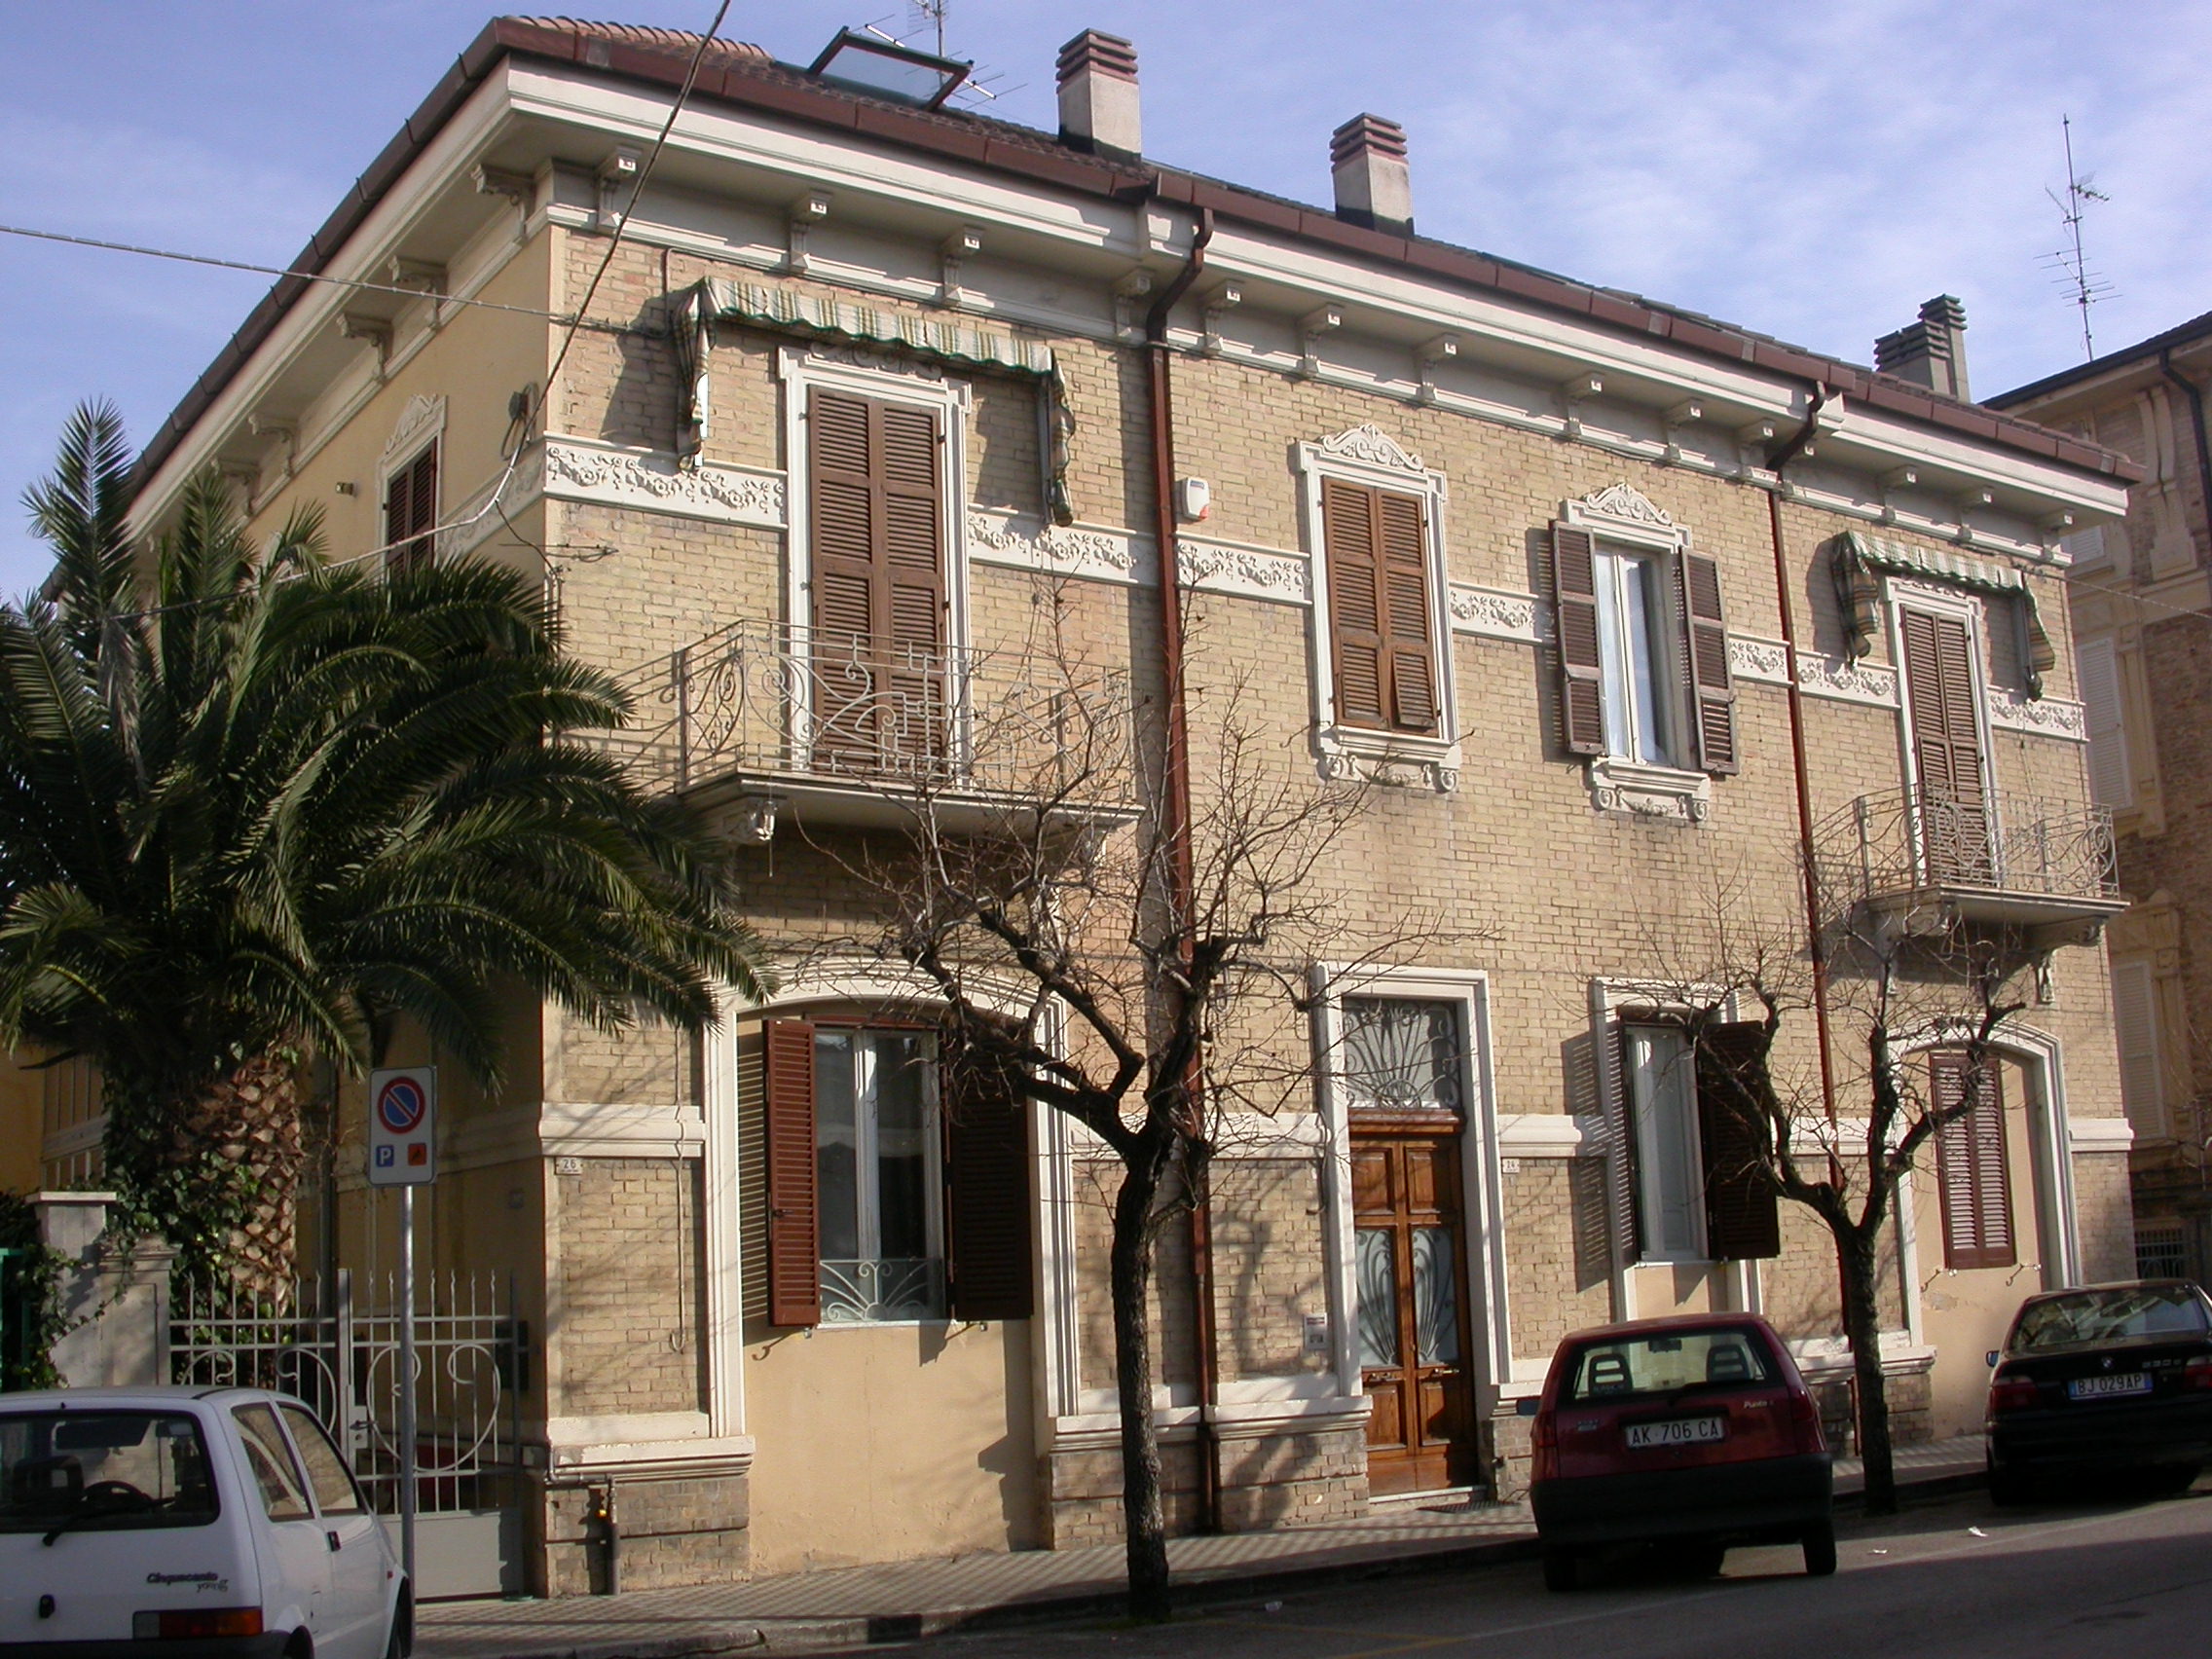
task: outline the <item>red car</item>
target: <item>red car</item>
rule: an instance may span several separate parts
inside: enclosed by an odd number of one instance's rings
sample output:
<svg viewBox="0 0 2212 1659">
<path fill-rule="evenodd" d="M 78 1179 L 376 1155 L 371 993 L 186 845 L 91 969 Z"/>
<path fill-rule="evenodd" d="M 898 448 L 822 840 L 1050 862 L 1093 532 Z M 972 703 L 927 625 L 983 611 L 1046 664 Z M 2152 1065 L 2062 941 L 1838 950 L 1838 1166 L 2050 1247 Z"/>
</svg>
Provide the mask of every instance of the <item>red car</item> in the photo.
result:
<svg viewBox="0 0 2212 1659">
<path fill-rule="evenodd" d="M 1600 1547 L 1642 1542 L 1666 1545 L 1702 1577 L 1718 1570 L 1727 1548 L 1738 1543 L 1797 1542 L 1809 1575 L 1835 1571 L 1831 1459 L 1810 1393 L 1781 1339 L 1756 1315 L 1722 1312 L 1640 1321 L 1571 1333 L 1556 1352 L 1540 1399 L 1522 1406 L 1533 1419 L 1531 1498 L 1549 1589 L 1572 1590 L 1583 1555 Z"/>
</svg>

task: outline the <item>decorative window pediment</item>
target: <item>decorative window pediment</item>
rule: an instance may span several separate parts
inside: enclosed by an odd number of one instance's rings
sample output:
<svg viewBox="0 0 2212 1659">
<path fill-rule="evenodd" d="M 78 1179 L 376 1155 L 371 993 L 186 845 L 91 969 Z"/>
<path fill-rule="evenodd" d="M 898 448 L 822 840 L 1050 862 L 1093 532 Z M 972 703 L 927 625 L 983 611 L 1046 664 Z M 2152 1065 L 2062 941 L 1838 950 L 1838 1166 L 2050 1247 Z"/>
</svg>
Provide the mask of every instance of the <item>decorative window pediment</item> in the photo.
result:
<svg viewBox="0 0 2212 1659">
<path fill-rule="evenodd" d="M 383 472 L 387 473 L 412 461 L 419 452 L 440 435 L 446 423 L 447 398 L 441 395 L 416 395 L 410 399 L 382 455 L 380 465 Z"/>
<path fill-rule="evenodd" d="M 1405 473 L 1414 478 L 1424 478 L 1427 472 L 1422 460 L 1407 451 L 1378 426 L 1370 422 L 1322 440 L 1317 447 L 1321 456 L 1331 461 L 1346 461 Z"/>
</svg>

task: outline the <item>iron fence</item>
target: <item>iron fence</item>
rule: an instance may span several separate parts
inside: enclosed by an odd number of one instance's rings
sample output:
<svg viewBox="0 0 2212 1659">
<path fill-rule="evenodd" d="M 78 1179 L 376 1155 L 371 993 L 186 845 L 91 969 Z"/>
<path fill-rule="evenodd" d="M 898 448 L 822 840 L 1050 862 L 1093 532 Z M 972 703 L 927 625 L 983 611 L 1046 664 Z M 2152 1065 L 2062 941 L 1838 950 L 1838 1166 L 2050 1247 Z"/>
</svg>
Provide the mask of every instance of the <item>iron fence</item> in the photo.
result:
<svg viewBox="0 0 2212 1659">
<path fill-rule="evenodd" d="M 1080 792 L 1087 799 L 1124 801 L 1134 793 L 1129 767 L 1132 718 L 1128 676 L 1038 653 L 956 649 L 929 652 L 884 645 L 866 638 L 750 620 L 732 623 L 621 677 L 639 708 L 635 725 L 619 733 L 593 734 L 589 740 L 625 758 L 649 787 L 684 790 L 735 772 L 813 775 L 904 785 L 1031 793 Z"/>
<path fill-rule="evenodd" d="M 1962 887 L 2056 898 L 2110 901 L 2120 897 L 2111 815 L 2101 806 L 2005 793 L 1967 802 L 1909 789 L 1860 797 L 1818 827 L 1814 851 L 1825 886 L 1835 896 L 1867 899 L 1941 887 Z"/>
<path fill-rule="evenodd" d="M 176 1285 L 171 1311 L 171 1381 L 198 1386 L 262 1386 L 297 1396 L 315 1410 L 347 1452 L 356 1476 L 382 1514 L 399 1511 L 401 1327 L 396 1279 L 339 1271 L 330 1283 L 302 1280 L 280 1304 L 229 1283 Z M 419 1275 L 416 1337 L 418 1510 L 424 1515 L 488 1511 L 509 1501 L 508 1482 L 517 1465 L 521 1397 L 530 1388 L 528 1325 L 512 1316 L 512 1291 L 492 1274 L 433 1273 Z"/>
</svg>

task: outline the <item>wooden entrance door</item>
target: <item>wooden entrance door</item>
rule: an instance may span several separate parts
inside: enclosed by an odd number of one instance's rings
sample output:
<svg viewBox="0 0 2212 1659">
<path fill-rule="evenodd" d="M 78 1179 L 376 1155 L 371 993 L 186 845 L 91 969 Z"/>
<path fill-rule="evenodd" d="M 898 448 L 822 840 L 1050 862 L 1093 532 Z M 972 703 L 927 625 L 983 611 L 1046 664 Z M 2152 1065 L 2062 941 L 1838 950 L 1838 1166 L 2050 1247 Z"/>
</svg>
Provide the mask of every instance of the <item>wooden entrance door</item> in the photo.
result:
<svg viewBox="0 0 2212 1659">
<path fill-rule="evenodd" d="M 1469 1301 L 1467 1297 L 1459 1133 L 1364 1131 L 1354 1124 L 1351 1154 L 1358 1309 L 1357 1332 L 1364 1390 L 1373 1405 L 1368 1426 L 1370 1491 L 1379 1495 L 1472 1485 L 1479 1479 L 1471 1399 Z"/>
</svg>

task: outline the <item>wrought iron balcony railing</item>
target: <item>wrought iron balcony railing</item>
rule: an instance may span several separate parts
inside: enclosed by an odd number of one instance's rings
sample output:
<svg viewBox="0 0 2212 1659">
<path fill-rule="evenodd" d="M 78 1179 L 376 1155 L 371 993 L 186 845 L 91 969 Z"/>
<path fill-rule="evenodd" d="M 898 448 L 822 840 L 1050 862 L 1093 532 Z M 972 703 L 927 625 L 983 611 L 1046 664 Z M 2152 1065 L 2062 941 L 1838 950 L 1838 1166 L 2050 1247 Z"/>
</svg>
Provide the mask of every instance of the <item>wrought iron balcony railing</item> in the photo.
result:
<svg viewBox="0 0 2212 1659">
<path fill-rule="evenodd" d="M 1957 801 L 1921 789 L 1861 796 L 1817 829 L 1815 854 L 1824 887 L 1834 898 L 1891 907 L 1932 903 L 1964 918 L 2032 925 L 2099 919 L 2122 908 L 2110 812 L 2096 805 L 2017 794 L 1994 794 L 1975 801 Z"/>
<path fill-rule="evenodd" d="M 853 789 L 1012 796 L 1062 804 L 1114 805 L 1133 800 L 1132 712 L 1128 675 L 1034 652 L 965 650 L 926 653 L 758 621 L 739 621 L 621 677 L 638 707 L 632 727 L 593 739 L 632 763 L 647 787 L 680 791 L 751 780 L 796 794 L 810 782 Z"/>
</svg>

